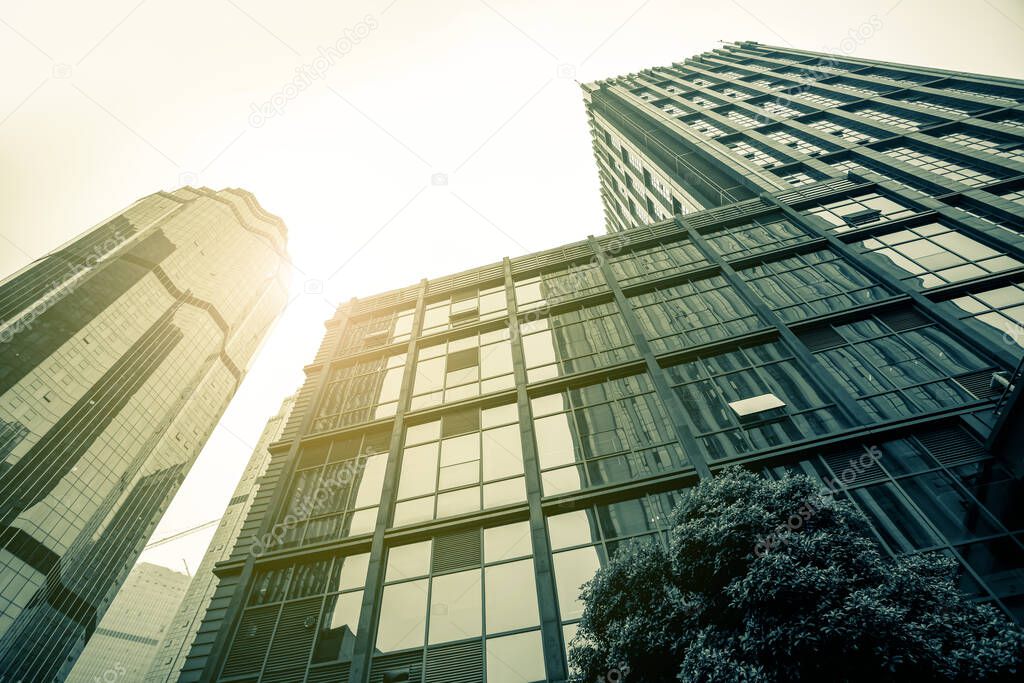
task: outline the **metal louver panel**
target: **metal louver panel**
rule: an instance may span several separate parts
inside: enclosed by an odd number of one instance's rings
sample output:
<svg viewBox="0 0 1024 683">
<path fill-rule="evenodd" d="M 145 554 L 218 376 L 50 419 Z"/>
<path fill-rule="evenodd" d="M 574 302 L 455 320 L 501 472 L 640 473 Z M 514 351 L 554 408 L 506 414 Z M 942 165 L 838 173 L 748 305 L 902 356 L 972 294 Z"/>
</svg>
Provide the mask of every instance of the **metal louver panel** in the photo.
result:
<svg viewBox="0 0 1024 683">
<path fill-rule="evenodd" d="M 797 337 L 813 352 L 820 351 L 840 345 L 845 344 L 843 337 L 830 326 L 822 326 L 798 332 Z"/>
<path fill-rule="evenodd" d="M 349 683 L 350 663 L 346 662 L 345 663 L 335 664 L 326 667 L 312 668 L 309 672 L 307 683 Z"/>
<path fill-rule="evenodd" d="M 481 538 L 479 529 L 471 529 L 471 530 L 435 537 L 432 564 L 433 572 L 443 572 L 480 566 L 482 562 L 481 551 Z"/>
<path fill-rule="evenodd" d="M 878 318 L 896 332 L 904 331 L 929 324 L 929 320 L 916 310 L 911 308 L 905 308 L 894 311 L 883 312 L 876 315 Z"/>
<path fill-rule="evenodd" d="M 305 677 L 305 667 L 295 669 L 276 671 L 268 671 L 259 679 L 261 683 L 304 683 Z"/>
<path fill-rule="evenodd" d="M 971 394 L 979 399 L 992 399 L 997 398 L 1002 394 L 1003 388 L 1000 384 L 993 387 L 992 377 L 993 375 L 993 370 L 983 370 L 955 377 L 955 381 L 958 383 Z"/>
<path fill-rule="evenodd" d="M 232 643 L 222 675 L 226 677 L 259 672 L 268 648 L 278 612 L 278 606 L 254 609 L 246 612 L 241 621 Z"/>
<path fill-rule="evenodd" d="M 981 443 L 960 427 L 950 427 L 916 435 L 918 440 L 943 466 L 954 466 L 986 457 L 987 453 Z"/>
<path fill-rule="evenodd" d="M 478 639 L 474 641 L 432 648 L 427 650 L 425 683 L 448 683 L 454 681 L 461 683 L 483 683 L 483 661 L 482 642 Z"/>
<path fill-rule="evenodd" d="M 865 449 L 852 449 L 822 456 L 826 463 L 840 483 L 845 486 L 855 486 L 887 478 L 878 463 L 879 458 L 871 458 Z M 882 449 L 880 459 L 884 461 L 885 453 Z"/>
<path fill-rule="evenodd" d="M 407 683 L 422 683 L 422 650 L 413 652 L 382 656 L 374 658 L 368 683 L 385 683 L 385 681 L 404 681 L 402 674 L 407 672 Z"/>
<path fill-rule="evenodd" d="M 861 183 L 854 183 L 847 179 L 831 179 L 806 185 L 797 190 L 787 190 L 774 195 L 779 201 L 788 204 L 818 198 L 858 187 Z"/>
<path fill-rule="evenodd" d="M 285 604 L 279 619 L 267 661 L 267 670 L 286 669 L 305 666 L 312 648 L 322 602 L 322 597 Z"/>
</svg>

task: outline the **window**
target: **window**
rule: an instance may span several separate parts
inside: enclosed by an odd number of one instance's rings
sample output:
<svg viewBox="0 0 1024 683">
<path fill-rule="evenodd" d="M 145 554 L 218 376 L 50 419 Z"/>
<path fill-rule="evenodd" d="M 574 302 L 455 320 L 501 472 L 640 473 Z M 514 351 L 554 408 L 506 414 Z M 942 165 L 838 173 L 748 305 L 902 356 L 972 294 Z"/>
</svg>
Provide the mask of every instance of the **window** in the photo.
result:
<svg viewBox="0 0 1024 683">
<path fill-rule="evenodd" d="M 942 120 L 906 110 L 898 110 L 890 107 L 880 106 L 868 106 L 849 110 L 857 115 L 888 126 L 904 130 L 917 130 L 923 126 L 940 122 Z"/>
<path fill-rule="evenodd" d="M 506 296 L 503 285 L 486 288 L 473 288 L 457 292 L 441 300 L 428 303 L 425 308 L 422 333 L 426 335 L 450 329 L 461 324 L 503 318 L 507 312 Z"/>
<path fill-rule="evenodd" d="M 985 370 L 988 364 L 942 330 L 909 310 L 903 315 L 877 314 L 859 321 L 831 326 L 833 333 L 829 347 L 815 349 L 815 355 L 842 387 L 858 398 L 858 403 L 876 419 L 883 420 L 934 411 L 977 400 L 954 378 Z M 805 333 L 819 338 L 827 333 L 820 330 Z M 916 327 L 907 323 L 907 313 L 916 318 Z"/>
<path fill-rule="evenodd" d="M 609 262 L 612 272 L 621 285 L 626 286 L 642 281 L 658 279 L 702 267 L 710 265 L 696 246 L 686 238 L 674 241 L 667 241 L 650 246 L 631 250 L 609 257 Z"/>
<path fill-rule="evenodd" d="M 706 242 L 717 252 L 727 259 L 736 258 L 778 249 L 793 244 L 811 239 L 803 230 L 778 214 L 769 214 L 745 223 L 710 232 L 705 235 Z"/>
<path fill-rule="evenodd" d="M 965 320 L 993 343 L 997 341 L 1024 347 L 1024 286 L 1021 282 L 975 292 L 953 298 L 941 304 L 958 317 Z"/>
<path fill-rule="evenodd" d="M 805 170 L 799 168 L 796 170 L 788 170 L 782 173 L 775 172 L 776 175 L 790 185 L 796 187 L 817 182 L 821 178 L 816 178 L 811 175 Z M 792 169 L 793 167 L 787 167 Z"/>
<path fill-rule="evenodd" d="M 581 586 L 614 556 L 618 548 L 630 542 L 656 542 L 667 543 L 667 532 L 671 525 L 671 512 L 683 502 L 686 490 L 644 495 L 639 498 L 548 516 L 547 524 L 552 556 L 559 612 L 567 634 L 566 647 L 583 611 L 583 604 L 579 597 Z"/>
<path fill-rule="evenodd" d="M 725 112 L 725 116 L 732 122 L 741 128 L 747 128 L 756 126 L 760 123 L 753 118 L 735 109 Z"/>
<path fill-rule="evenodd" d="M 342 365 L 331 369 L 326 390 L 311 431 L 324 431 L 367 421 L 390 417 L 395 414 L 406 363 L 406 354 L 388 355 Z"/>
<path fill-rule="evenodd" d="M 630 333 L 615 304 L 607 303 L 557 313 L 537 320 L 521 323 L 520 331 L 527 370 L 527 380 L 533 382 L 612 365 L 637 356 Z"/>
<path fill-rule="evenodd" d="M 1002 105 L 1013 106 L 1019 102 L 1024 102 L 1024 90 L 1014 88 L 964 81 L 951 80 L 942 85 L 934 86 L 944 91 L 968 95 L 976 97 L 982 97 Z"/>
<path fill-rule="evenodd" d="M 809 379 L 782 342 L 770 342 L 703 357 L 667 368 L 669 378 L 683 405 L 698 441 L 711 459 L 719 459 L 827 434 L 846 426 L 846 422 L 834 405 Z M 771 394 L 784 404 L 752 420 L 741 416 L 729 405 L 765 395 Z"/>
<path fill-rule="evenodd" d="M 344 326 L 339 348 L 341 353 L 353 353 L 372 348 L 408 341 L 412 330 L 414 312 L 413 308 L 396 309 L 349 320 Z"/>
<path fill-rule="evenodd" d="M 303 446 L 290 486 L 290 496 L 279 524 L 286 532 L 280 543 L 284 546 L 309 545 L 344 537 L 371 533 L 375 526 L 388 454 L 389 434 L 385 431 Z"/>
<path fill-rule="evenodd" d="M 444 643 L 460 642 L 457 655 L 465 664 L 483 667 L 486 652 L 487 681 L 530 681 L 544 679 L 543 659 L 529 522 L 524 521 L 485 529 L 471 529 L 389 549 L 374 651 L 384 654 L 427 646 L 425 680 L 441 680 L 442 671 L 430 671 L 433 664 L 444 656 Z"/>
<path fill-rule="evenodd" d="M 602 273 L 595 260 L 533 277 L 516 279 L 515 289 L 518 311 L 522 311 L 539 307 L 546 307 L 561 302 L 607 290 Z"/>
<path fill-rule="evenodd" d="M 909 92 L 893 94 L 890 98 L 905 102 L 910 102 L 922 107 L 935 110 L 956 117 L 967 116 L 987 108 L 985 106 L 957 99 L 938 96 L 928 93 L 909 91 Z"/>
<path fill-rule="evenodd" d="M 677 442 L 668 414 L 655 393 L 652 382 L 646 374 L 620 378 L 535 398 L 531 402 L 543 491 L 548 496 L 607 484 L 633 480 L 680 469 L 687 462 Z"/>
<path fill-rule="evenodd" d="M 792 148 L 801 153 L 811 155 L 817 155 L 826 152 L 825 148 L 809 140 L 805 139 L 783 129 L 780 129 L 767 133 L 767 137 L 774 140 L 779 143 Z"/>
<path fill-rule="evenodd" d="M 942 176 L 948 180 L 974 186 L 990 183 L 1007 174 L 1007 172 L 991 170 L 984 171 L 973 166 L 973 160 L 961 159 L 945 153 L 928 151 L 910 146 L 898 146 L 883 151 L 884 155 L 916 167 L 922 171 L 927 171 Z"/>
<path fill-rule="evenodd" d="M 839 137 L 851 143 L 866 143 L 875 142 L 881 138 L 864 129 L 851 127 L 856 125 L 842 119 L 830 117 L 823 117 L 812 121 L 805 122 L 810 126 L 824 133 Z"/>
<path fill-rule="evenodd" d="M 806 254 L 800 254 L 768 262 L 739 271 L 740 275 L 763 300 L 787 323 L 854 307 L 887 298 L 888 292 L 829 249 L 823 249 Z"/>
<path fill-rule="evenodd" d="M 839 233 L 883 222 L 895 220 L 916 214 L 915 210 L 874 191 L 850 197 L 826 200 L 804 211 L 805 215 L 814 216 L 827 222 L 833 231 Z"/>
<path fill-rule="evenodd" d="M 759 147 L 745 141 L 737 141 L 729 144 L 730 149 L 734 155 L 750 161 L 755 164 L 762 167 L 770 167 L 781 163 L 780 159 L 770 154 Z"/>
<path fill-rule="evenodd" d="M 937 222 L 931 222 L 923 225 L 870 238 L 861 242 L 860 246 L 874 258 L 890 268 L 906 274 L 900 279 L 913 280 L 917 287 L 925 289 L 963 281 L 1020 267 L 1020 262 L 950 228 Z"/>
<path fill-rule="evenodd" d="M 763 113 L 762 116 L 766 114 L 770 117 L 784 119 L 798 116 L 805 112 L 785 104 L 778 100 L 769 100 L 758 104 Z"/>
<path fill-rule="evenodd" d="M 417 354 L 416 372 L 410 408 L 415 410 L 461 400 L 514 387 L 512 355 L 508 327 L 421 347 Z"/>
<path fill-rule="evenodd" d="M 726 134 L 724 130 L 714 123 L 701 117 L 686 120 L 685 124 L 703 136 L 713 139 Z"/>
<path fill-rule="evenodd" d="M 831 92 L 827 95 L 817 90 L 805 89 L 801 88 L 790 92 L 791 96 L 795 98 L 806 102 L 810 102 L 826 109 L 838 106 L 852 100 L 849 96 L 839 95 Z"/>
<path fill-rule="evenodd" d="M 259 674 L 266 654 L 266 672 L 305 666 L 311 655 L 313 664 L 352 660 L 369 557 L 368 553 L 348 556 L 338 555 L 316 560 L 301 559 L 286 567 L 258 570 L 236 634 L 228 653 L 223 675 Z M 252 656 L 253 649 L 260 655 Z"/>
<path fill-rule="evenodd" d="M 660 288 L 630 297 L 630 302 L 653 349 L 657 353 L 708 343 L 754 330 L 763 326 L 753 311 L 727 283 L 723 277 L 715 276 Z"/>
<path fill-rule="evenodd" d="M 481 409 L 474 407 L 452 412 L 432 421 L 408 426 L 406 431 L 393 526 L 398 526 L 523 502 L 526 498 L 523 470 L 521 441 L 516 403 Z"/>
</svg>

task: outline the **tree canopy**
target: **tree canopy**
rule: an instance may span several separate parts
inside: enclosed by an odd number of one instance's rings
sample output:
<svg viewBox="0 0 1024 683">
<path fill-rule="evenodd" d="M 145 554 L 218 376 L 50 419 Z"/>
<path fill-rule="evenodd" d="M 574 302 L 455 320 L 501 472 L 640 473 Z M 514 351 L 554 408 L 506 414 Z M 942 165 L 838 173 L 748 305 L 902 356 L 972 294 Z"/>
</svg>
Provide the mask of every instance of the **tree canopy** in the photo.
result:
<svg viewBox="0 0 1024 683">
<path fill-rule="evenodd" d="M 1024 652 L 1023 632 L 992 607 L 971 602 L 955 585 L 956 565 L 951 558 L 935 554 L 891 558 L 876 544 L 866 518 L 850 504 L 827 495 L 818 482 L 802 475 L 771 481 L 734 466 L 695 487 L 674 513 L 667 545 L 637 542 L 624 547 L 582 589 L 585 610 L 569 656 L 579 681 L 665 682 L 744 681 L 769 683 L 799 681 L 1014 681 Z"/>
</svg>

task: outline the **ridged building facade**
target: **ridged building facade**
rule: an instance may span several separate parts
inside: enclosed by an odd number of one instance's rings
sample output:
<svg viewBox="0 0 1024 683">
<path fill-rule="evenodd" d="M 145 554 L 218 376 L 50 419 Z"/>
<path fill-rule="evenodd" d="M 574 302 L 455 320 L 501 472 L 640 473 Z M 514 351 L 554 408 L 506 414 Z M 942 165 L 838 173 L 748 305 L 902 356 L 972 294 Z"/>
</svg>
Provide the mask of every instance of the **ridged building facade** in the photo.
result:
<svg viewBox="0 0 1024 683">
<path fill-rule="evenodd" d="M 50 680 L 65 677 L 100 620 L 242 379 L 251 358 L 285 305 L 289 280 L 285 225 L 243 191 L 184 188 L 145 197 L 96 227 L 0 283 L 0 599 L 0 681 Z"/>
<path fill-rule="evenodd" d="M 670 512 L 694 483 L 738 463 L 773 478 L 797 471 L 817 477 L 868 515 L 880 546 L 891 554 L 942 552 L 959 561 L 961 589 L 1020 620 L 1024 614 L 1024 573 L 1020 396 L 1024 314 L 1024 82 L 814 53 L 744 42 L 672 65 L 584 86 L 610 233 L 348 303 L 339 308 L 311 365 L 233 555 L 215 569 L 221 579 L 180 680 L 242 682 L 565 681 L 569 675 L 565 653 L 582 612 L 578 589 L 627 540 L 664 541 Z"/>
<path fill-rule="evenodd" d="M 218 578 L 213 572 L 216 564 L 229 558 L 256 495 L 258 482 L 267 469 L 270 457 L 268 446 L 279 439 L 294 402 L 293 395 L 284 401 L 279 412 L 268 422 L 236 487 L 206 551 L 162 639 L 158 653 L 148 671 L 143 671 L 138 680 L 148 683 L 175 683 L 218 584 Z"/>
</svg>

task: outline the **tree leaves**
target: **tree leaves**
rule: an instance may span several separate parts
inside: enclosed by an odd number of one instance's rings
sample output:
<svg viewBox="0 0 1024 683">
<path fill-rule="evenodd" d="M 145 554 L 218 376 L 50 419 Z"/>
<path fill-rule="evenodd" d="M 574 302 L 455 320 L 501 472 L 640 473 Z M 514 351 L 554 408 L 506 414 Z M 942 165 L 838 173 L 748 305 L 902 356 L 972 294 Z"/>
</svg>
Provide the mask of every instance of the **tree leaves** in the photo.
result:
<svg viewBox="0 0 1024 683">
<path fill-rule="evenodd" d="M 583 589 L 585 609 L 569 658 L 581 681 L 603 680 L 608 670 L 629 668 L 629 683 L 739 681 L 762 683 L 827 680 L 848 682 L 1014 680 L 1024 652 L 1023 633 L 990 607 L 974 604 L 954 586 L 955 564 L 939 555 L 887 558 L 875 544 L 867 520 L 848 503 L 834 499 L 805 476 L 769 481 L 739 468 L 730 468 L 714 479 L 699 483 L 675 512 L 667 549 L 651 542 L 628 544 Z M 757 546 L 773 534 L 779 542 Z"/>
</svg>

